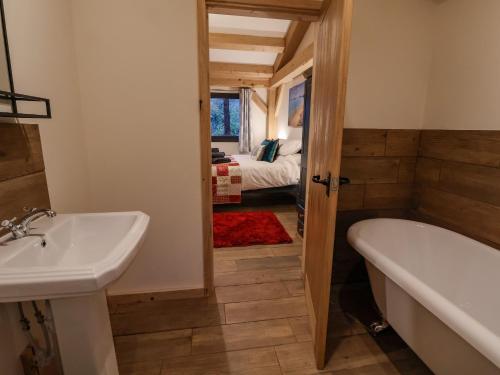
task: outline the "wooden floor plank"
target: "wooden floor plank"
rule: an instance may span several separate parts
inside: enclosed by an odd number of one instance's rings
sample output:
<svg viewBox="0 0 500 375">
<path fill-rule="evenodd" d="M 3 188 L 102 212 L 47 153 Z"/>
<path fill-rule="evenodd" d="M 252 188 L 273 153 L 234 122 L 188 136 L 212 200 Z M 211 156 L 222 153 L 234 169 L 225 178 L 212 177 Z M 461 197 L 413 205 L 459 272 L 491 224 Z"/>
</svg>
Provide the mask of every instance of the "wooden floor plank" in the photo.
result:
<svg viewBox="0 0 500 375">
<path fill-rule="evenodd" d="M 289 291 L 283 282 L 276 282 L 272 283 L 255 284 L 219 287 L 216 287 L 215 292 L 217 302 L 224 304 L 234 302 L 242 302 L 260 300 L 274 299 L 288 297 L 290 296 Z"/>
<path fill-rule="evenodd" d="M 293 331 L 296 338 L 297 342 L 306 342 L 312 340 L 311 327 L 309 317 L 305 316 L 301 317 L 288 318 L 288 321 Z"/>
<path fill-rule="evenodd" d="M 160 360 L 173 357 L 186 356 L 191 354 L 191 343 L 192 329 L 184 329 L 186 330 L 169 331 L 146 334 L 122 336 L 115 337 L 114 339 L 118 362 L 122 364 L 134 362 Z"/>
<path fill-rule="evenodd" d="M 232 248 L 216 249 L 214 252 L 214 261 L 224 260 L 228 260 L 249 259 L 255 258 L 268 257 L 273 255 L 271 247 L 258 247 L 254 248 Z"/>
<path fill-rule="evenodd" d="M 260 270 L 242 271 L 230 273 L 215 274 L 215 286 L 220 286 L 239 285 L 276 282 L 290 280 L 297 280 L 302 278 L 301 270 L 297 268 L 292 268 L 288 269 L 282 269 Z"/>
<path fill-rule="evenodd" d="M 255 370 L 254 374 L 264 373 L 265 369 L 269 367 L 275 367 L 279 365 L 274 349 L 272 348 L 265 348 L 236 351 L 223 353 L 196 355 L 185 357 L 169 359 L 164 361 L 162 371 L 162 375 L 182 375 L 233 374 L 249 374 L 251 370 Z"/>
<path fill-rule="evenodd" d="M 273 300 L 257 301 L 225 304 L 226 318 L 226 322 L 229 324 L 254 321 L 276 319 L 303 316 L 307 315 L 307 311 L 305 298 L 301 296 L 297 297 L 292 297 Z"/>
<path fill-rule="evenodd" d="M 304 295 L 305 293 L 304 288 L 304 284 L 303 280 L 290 280 L 288 281 L 284 281 L 284 283 L 287 289 L 291 296 L 297 296 Z"/>
<path fill-rule="evenodd" d="M 224 306 L 221 304 L 210 304 L 205 301 L 201 303 L 199 298 L 195 300 L 176 301 L 184 303 L 172 303 L 172 301 L 164 301 L 152 303 L 150 309 L 145 306 L 141 307 L 141 310 L 128 313 L 115 314 L 111 315 L 111 324 L 114 336 L 155 332 L 167 330 L 172 330 L 210 326 L 225 324 Z"/>
<path fill-rule="evenodd" d="M 281 268 L 285 268 L 300 267 L 300 259 L 296 256 L 276 256 L 272 257 L 251 259 L 237 260 L 236 259 L 237 271 L 256 270 L 268 269 Z"/>
<path fill-rule="evenodd" d="M 285 206 L 276 214 L 294 240 L 293 244 L 216 249 L 214 259 L 217 285 L 214 297 L 179 300 L 152 300 L 146 299 L 113 305 L 111 319 L 115 334 L 128 335 L 115 337 L 120 373 L 126 375 L 192 374 L 197 375 L 295 375 L 318 374 L 312 354 L 311 332 L 304 299 L 304 289 L 300 265 L 297 261 L 302 254 L 302 239 L 296 236 L 296 213 L 293 206 Z M 349 285 L 337 285 L 332 288 L 330 325 L 328 331 L 329 363 L 321 374 L 340 375 L 429 375 L 432 374 L 395 333 L 389 333 L 375 339 L 366 334 L 365 324 L 372 319 L 366 308 L 372 304 L 371 293 L 367 282 Z"/>
<path fill-rule="evenodd" d="M 265 347 L 296 342 L 294 333 L 287 319 L 280 319 L 274 320 L 226 325 L 214 327 L 198 328 L 193 331 L 192 344 L 192 350 L 193 354 L 211 353 Z"/>
<path fill-rule="evenodd" d="M 160 375 L 162 366 L 162 361 L 157 360 L 159 361 L 138 362 L 122 364 L 119 365 L 119 371 L 120 375 Z"/>
</svg>

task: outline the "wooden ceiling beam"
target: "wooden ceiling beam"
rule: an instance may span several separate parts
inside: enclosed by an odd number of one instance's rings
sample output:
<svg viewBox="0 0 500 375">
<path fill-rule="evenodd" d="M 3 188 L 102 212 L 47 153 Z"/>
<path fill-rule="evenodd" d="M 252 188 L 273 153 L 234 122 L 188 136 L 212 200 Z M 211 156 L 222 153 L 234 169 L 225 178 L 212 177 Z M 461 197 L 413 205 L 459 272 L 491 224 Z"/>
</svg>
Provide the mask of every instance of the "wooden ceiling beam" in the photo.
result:
<svg viewBox="0 0 500 375">
<path fill-rule="evenodd" d="M 274 71 L 276 72 L 290 61 L 294 56 L 308 29 L 310 25 L 310 22 L 298 21 L 293 21 L 290 25 L 288 29 L 287 33 L 285 37 L 285 47 L 284 51 L 277 56 L 274 66 Z"/>
<path fill-rule="evenodd" d="M 285 92 L 284 86 L 279 86 L 276 93 L 276 100 L 275 113 L 275 117 L 278 118 L 281 107 L 283 103 L 284 92 Z"/>
<path fill-rule="evenodd" d="M 270 83 L 269 79 L 262 79 L 254 78 L 256 79 L 232 78 L 224 78 L 210 77 L 210 87 L 238 88 L 243 87 L 254 88 L 269 87 L 269 83 Z"/>
<path fill-rule="evenodd" d="M 267 114 L 268 110 L 267 105 L 263 99 L 262 99 L 258 93 L 254 91 L 252 94 L 252 100 L 256 105 L 263 113 Z"/>
<path fill-rule="evenodd" d="M 273 74 L 273 67 L 268 65 L 244 64 L 231 63 L 217 62 L 210 62 L 210 74 L 212 77 L 223 78 L 264 78 L 268 79 L 272 78 Z"/>
<path fill-rule="evenodd" d="M 270 85 L 271 88 L 276 88 L 292 80 L 301 74 L 308 69 L 313 66 L 314 45 L 312 44 L 306 48 L 295 55 L 287 64 L 274 74 L 275 75 L 271 78 Z"/>
<path fill-rule="evenodd" d="M 209 13 L 243 16 L 269 18 L 306 21 L 310 22 L 319 20 L 323 5 L 323 0 L 206 0 Z"/>
<path fill-rule="evenodd" d="M 210 33 L 209 38 L 209 47 L 215 49 L 237 50 L 261 52 L 283 53 L 285 47 L 285 38 L 258 36 L 216 33 Z"/>
</svg>

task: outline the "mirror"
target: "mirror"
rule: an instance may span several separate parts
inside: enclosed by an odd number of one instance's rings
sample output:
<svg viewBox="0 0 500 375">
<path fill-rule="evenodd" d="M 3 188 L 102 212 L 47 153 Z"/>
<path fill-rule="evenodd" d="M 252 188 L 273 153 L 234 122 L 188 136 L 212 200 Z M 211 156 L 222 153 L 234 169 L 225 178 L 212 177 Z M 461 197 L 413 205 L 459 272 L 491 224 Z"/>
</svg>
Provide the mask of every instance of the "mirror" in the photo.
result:
<svg viewBox="0 0 500 375">
<path fill-rule="evenodd" d="M 12 80 L 11 71 L 10 58 L 8 50 L 8 42 L 6 30 L 5 14 L 4 9 L 3 0 L 0 3 L 0 19 L 2 24 L 0 28 L 0 91 L 9 92 L 9 93 L 14 92 L 13 84 Z M 9 99 L 5 99 L 1 98 L 0 101 L 0 112 L 14 113 L 14 105 L 13 100 Z"/>
<path fill-rule="evenodd" d="M 8 40 L 6 25 L 6 18 L 3 0 L 0 0 L 0 22 L 1 20 L 0 35 L 0 117 L 21 118 L 51 118 L 51 111 L 49 99 L 16 93 L 14 87 Z"/>
</svg>

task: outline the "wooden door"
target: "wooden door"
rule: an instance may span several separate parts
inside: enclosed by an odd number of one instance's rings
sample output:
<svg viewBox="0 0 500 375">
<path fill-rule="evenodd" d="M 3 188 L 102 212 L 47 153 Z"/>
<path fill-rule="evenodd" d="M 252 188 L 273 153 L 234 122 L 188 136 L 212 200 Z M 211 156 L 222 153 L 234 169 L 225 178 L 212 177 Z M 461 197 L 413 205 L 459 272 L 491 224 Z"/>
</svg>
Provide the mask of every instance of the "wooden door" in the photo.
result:
<svg viewBox="0 0 500 375">
<path fill-rule="evenodd" d="M 315 44 L 312 105 L 309 147 L 308 173 L 309 183 L 306 213 L 305 263 L 304 270 L 306 295 L 311 321 L 315 356 L 318 368 L 323 369 L 325 362 L 326 340 L 328 321 L 331 279 L 338 193 L 335 186 L 335 179 L 339 177 L 346 92 L 352 12 L 352 0 L 331 0 L 322 18 L 317 24 L 317 38 Z M 330 188 L 320 183 L 312 183 L 312 176 L 320 176 L 320 180 L 326 179 L 330 173 L 333 181 Z"/>
</svg>

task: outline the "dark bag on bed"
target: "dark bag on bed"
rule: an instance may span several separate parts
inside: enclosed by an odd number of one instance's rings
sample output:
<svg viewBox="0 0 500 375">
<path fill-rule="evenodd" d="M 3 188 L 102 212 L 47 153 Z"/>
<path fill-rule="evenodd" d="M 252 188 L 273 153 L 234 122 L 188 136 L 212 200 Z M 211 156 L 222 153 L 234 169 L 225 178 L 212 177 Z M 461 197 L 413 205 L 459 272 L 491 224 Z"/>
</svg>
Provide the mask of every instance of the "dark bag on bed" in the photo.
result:
<svg viewBox="0 0 500 375">
<path fill-rule="evenodd" d="M 217 164 L 230 163 L 231 161 L 231 159 L 229 158 L 214 158 L 216 159 L 212 159 L 212 164 Z"/>
<path fill-rule="evenodd" d="M 226 156 L 225 152 L 212 152 L 212 159 L 220 158 L 224 158 Z"/>
</svg>

